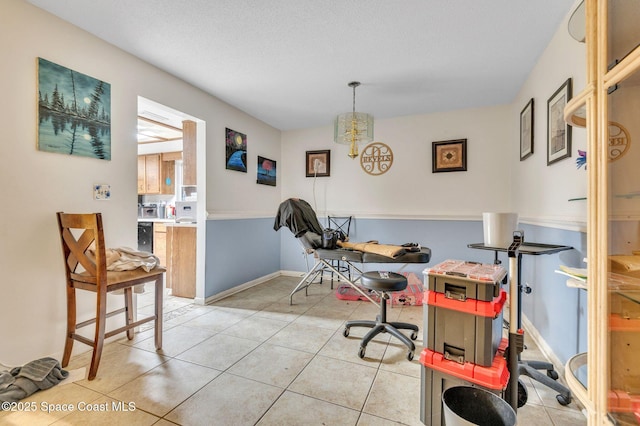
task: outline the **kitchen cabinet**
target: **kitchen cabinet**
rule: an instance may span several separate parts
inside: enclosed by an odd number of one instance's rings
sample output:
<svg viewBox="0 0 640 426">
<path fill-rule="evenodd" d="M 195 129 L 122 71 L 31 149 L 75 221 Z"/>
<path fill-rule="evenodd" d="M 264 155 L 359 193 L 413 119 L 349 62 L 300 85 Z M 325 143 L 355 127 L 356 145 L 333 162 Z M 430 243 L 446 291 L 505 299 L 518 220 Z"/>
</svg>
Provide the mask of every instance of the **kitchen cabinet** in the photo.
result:
<svg viewBox="0 0 640 426">
<path fill-rule="evenodd" d="M 161 158 L 160 154 L 146 154 L 148 155 L 138 156 L 138 194 L 160 194 L 160 170 Z"/>
<path fill-rule="evenodd" d="M 162 153 L 162 160 L 165 161 L 170 161 L 168 162 L 182 160 L 182 152 L 178 151 L 174 151 L 176 152 L 166 152 Z"/>
<path fill-rule="evenodd" d="M 585 89 L 568 104 L 565 110 L 565 120 L 574 125 L 587 127 L 588 224 L 587 229 L 588 263 L 586 292 L 588 301 L 588 351 L 571 359 L 566 365 L 567 381 L 574 394 L 586 408 L 589 425 L 619 425 L 636 424 L 640 411 L 640 368 L 637 361 L 640 350 L 640 214 L 640 146 L 631 144 L 635 136 L 640 135 L 640 121 L 636 118 L 640 99 L 640 28 L 637 24 L 639 10 L 637 2 L 625 0 L 586 0 L 586 18 L 587 75 Z"/>
<path fill-rule="evenodd" d="M 167 158 L 172 158 L 172 156 L 167 156 L 164 154 L 149 154 L 138 156 L 138 194 L 175 194 L 175 160 L 167 161 Z"/>
<path fill-rule="evenodd" d="M 167 263 L 167 246 L 166 242 L 167 238 L 166 224 L 161 222 L 154 222 L 153 227 L 153 254 L 159 258 L 161 265 L 166 267 Z"/>
<path fill-rule="evenodd" d="M 162 153 L 161 170 L 160 193 L 170 195 L 175 194 L 175 161 L 164 161 L 165 156 Z"/>
<path fill-rule="evenodd" d="M 138 155 L 138 194 L 160 194 L 160 166 L 161 162 L 159 154 Z"/>
<path fill-rule="evenodd" d="M 195 298 L 196 278 L 196 225 L 167 224 L 166 231 L 167 259 L 167 287 L 171 288 L 172 295 L 180 297 L 191 298 Z"/>
</svg>

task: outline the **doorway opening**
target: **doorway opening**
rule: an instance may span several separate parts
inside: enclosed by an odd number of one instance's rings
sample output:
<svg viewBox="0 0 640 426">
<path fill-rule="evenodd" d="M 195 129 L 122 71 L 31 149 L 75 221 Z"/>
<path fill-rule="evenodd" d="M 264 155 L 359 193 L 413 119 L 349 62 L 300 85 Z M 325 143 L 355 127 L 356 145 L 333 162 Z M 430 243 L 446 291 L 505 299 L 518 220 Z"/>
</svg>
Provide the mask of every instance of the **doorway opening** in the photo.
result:
<svg viewBox="0 0 640 426">
<path fill-rule="evenodd" d="M 205 122 L 180 111 L 142 97 L 138 97 L 137 159 L 138 163 L 138 241 L 140 250 L 150 251 L 158 257 L 162 266 L 167 268 L 165 279 L 166 295 L 170 295 L 179 304 L 204 304 L 204 278 L 206 201 L 205 196 Z M 140 300 L 139 307 L 144 304 L 144 300 Z"/>
</svg>

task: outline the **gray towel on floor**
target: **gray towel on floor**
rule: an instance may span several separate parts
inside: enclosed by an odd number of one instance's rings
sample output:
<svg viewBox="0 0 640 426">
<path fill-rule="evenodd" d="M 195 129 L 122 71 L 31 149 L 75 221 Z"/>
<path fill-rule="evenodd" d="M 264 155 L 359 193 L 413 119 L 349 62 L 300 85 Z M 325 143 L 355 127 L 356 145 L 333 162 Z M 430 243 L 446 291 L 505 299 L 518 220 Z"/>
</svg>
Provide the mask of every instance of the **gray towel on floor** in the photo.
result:
<svg viewBox="0 0 640 426">
<path fill-rule="evenodd" d="M 40 390 L 48 389 L 54 386 L 67 377 L 69 373 L 61 368 L 59 362 L 53 358 L 44 358 L 30 362 L 22 367 L 13 368 L 10 372 L 5 371 L 0 372 L 0 402 L 16 402 Z"/>
</svg>

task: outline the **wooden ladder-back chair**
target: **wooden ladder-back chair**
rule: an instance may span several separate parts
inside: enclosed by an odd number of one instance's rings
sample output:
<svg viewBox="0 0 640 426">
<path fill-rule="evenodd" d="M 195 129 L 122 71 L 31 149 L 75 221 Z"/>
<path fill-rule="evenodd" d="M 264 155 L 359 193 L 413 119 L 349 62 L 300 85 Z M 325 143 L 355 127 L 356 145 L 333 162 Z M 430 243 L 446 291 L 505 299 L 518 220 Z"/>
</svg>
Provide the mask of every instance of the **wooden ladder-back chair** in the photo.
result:
<svg viewBox="0 0 640 426">
<path fill-rule="evenodd" d="M 132 340 L 134 333 L 133 328 L 150 321 L 155 321 L 155 344 L 157 351 L 162 347 L 162 311 L 164 284 L 163 275 L 165 268 L 157 267 L 147 272 L 141 268 L 125 271 L 107 271 L 106 252 L 104 241 L 102 218 L 100 213 L 84 214 L 67 214 L 59 211 L 57 215 L 64 257 L 66 274 L 67 310 L 67 331 L 62 366 L 66 367 L 70 360 L 74 339 L 92 347 L 93 351 L 88 380 L 93 380 L 97 372 L 102 352 L 104 339 L 126 331 L 128 339 Z M 132 290 L 134 286 L 154 281 L 155 283 L 155 308 L 154 315 L 134 322 Z M 76 288 L 95 292 L 97 297 L 95 318 L 76 324 Z M 108 292 L 124 290 L 125 307 L 108 313 L 106 305 Z M 125 313 L 125 325 L 109 332 L 105 330 L 106 318 L 120 313 Z M 95 323 L 95 333 L 93 341 L 76 333 L 76 329 Z"/>
</svg>

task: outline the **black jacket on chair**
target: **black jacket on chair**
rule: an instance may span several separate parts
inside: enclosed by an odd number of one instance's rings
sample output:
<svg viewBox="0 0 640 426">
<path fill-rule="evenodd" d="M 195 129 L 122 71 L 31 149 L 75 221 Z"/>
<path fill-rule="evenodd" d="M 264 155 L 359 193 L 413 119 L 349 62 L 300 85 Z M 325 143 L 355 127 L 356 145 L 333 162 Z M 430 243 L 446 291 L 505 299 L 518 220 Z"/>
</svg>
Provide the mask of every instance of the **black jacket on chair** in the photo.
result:
<svg viewBox="0 0 640 426">
<path fill-rule="evenodd" d="M 318 236 L 318 242 L 322 241 L 320 237 L 323 233 L 323 229 L 318 221 L 314 210 L 307 202 L 301 199 L 291 198 L 280 204 L 275 220 L 274 226 L 274 230 L 278 231 L 282 226 L 287 227 L 293 233 L 296 238 L 300 238 L 308 232 L 312 232 Z"/>
</svg>

